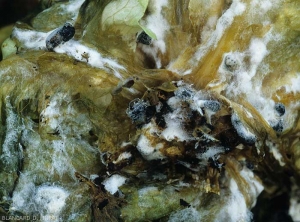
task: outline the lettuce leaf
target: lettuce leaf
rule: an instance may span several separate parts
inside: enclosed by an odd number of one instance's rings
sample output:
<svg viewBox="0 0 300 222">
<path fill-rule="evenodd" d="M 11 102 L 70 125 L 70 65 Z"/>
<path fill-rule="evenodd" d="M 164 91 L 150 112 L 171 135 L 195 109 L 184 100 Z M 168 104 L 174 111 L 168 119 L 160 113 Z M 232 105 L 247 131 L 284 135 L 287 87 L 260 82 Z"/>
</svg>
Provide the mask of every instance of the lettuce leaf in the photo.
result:
<svg viewBox="0 0 300 222">
<path fill-rule="evenodd" d="M 130 35 L 134 35 L 142 29 L 148 34 L 153 35 L 151 31 L 147 30 L 143 27 L 140 26 L 139 21 L 144 15 L 148 5 L 149 0 L 116 0 L 109 3 L 104 9 L 102 16 L 102 26 L 104 30 L 119 31 L 123 37 Z"/>
<path fill-rule="evenodd" d="M 152 38 L 152 39 L 156 40 L 157 38 L 156 34 L 153 32 L 148 28 L 144 26 L 143 27 L 140 23 L 140 26 L 146 34 Z"/>
</svg>

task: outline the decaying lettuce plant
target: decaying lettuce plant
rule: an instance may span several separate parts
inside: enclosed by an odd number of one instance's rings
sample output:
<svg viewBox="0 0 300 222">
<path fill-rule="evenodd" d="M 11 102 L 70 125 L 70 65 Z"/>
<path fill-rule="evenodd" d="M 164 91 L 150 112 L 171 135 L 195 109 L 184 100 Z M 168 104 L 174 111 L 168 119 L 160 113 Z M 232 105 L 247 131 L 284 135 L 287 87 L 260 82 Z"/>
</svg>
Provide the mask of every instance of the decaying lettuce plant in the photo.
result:
<svg viewBox="0 0 300 222">
<path fill-rule="evenodd" d="M 0 111 L 1 177 L 1 213 L 6 216 L 38 214 L 44 222 L 50 217 L 58 221 L 245 221 L 283 218 L 287 221 L 298 220 L 299 198 L 295 195 L 299 190 L 300 160 L 299 145 L 299 106 L 300 84 L 298 55 L 299 15 L 296 1 L 262 1 L 246 0 L 218 1 L 192 0 L 181 2 L 173 0 L 104 0 L 72 0 L 66 1 L 42 1 L 43 7 L 50 7 L 37 15 L 22 22 L 17 22 L 10 37 L 2 48 L 5 59 L 0 63 L 1 95 Z M 47 49 L 46 40 L 56 35 L 64 23 L 75 30 L 75 34 Z M 287 202 L 281 202 L 282 213 L 270 215 L 268 210 L 261 207 L 266 199 L 287 198 Z M 55 191 L 59 197 L 54 200 L 51 195 Z"/>
</svg>

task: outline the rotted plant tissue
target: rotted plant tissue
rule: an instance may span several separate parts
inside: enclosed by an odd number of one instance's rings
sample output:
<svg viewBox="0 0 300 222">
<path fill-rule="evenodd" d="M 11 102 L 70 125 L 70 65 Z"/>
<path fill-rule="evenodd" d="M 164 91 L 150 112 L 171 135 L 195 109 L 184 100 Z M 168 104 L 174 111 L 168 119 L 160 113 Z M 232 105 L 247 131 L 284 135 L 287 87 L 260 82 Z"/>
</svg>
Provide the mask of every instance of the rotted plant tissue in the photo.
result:
<svg viewBox="0 0 300 222">
<path fill-rule="evenodd" d="M 37 218 L 41 221 L 208 221 L 300 221 L 300 124 L 299 120 L 300 96 L 299 36 L 300 28 L 300 3 L 294 0 L 210 0 L 189 0 L 185 1 L 163 0 L 71 0 L 67 1 L 40 1 L 42 11 L 28 16 L 14 25 L 11 35 L 2 45 L 2 60 L 0 64 L 0 195 L 1 218 L 13 220 L 24 217 Z"/>
</svg>

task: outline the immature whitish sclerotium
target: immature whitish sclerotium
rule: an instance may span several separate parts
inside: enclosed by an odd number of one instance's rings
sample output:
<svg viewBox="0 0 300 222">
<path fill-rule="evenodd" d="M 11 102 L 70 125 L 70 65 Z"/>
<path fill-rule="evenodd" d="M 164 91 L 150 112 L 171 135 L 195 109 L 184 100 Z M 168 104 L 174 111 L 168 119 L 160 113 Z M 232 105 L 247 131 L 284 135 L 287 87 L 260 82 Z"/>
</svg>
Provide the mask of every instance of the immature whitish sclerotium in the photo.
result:
<svg viewBox="0 0 300 222">
<path fill-rule="evenodd" d="M 75 32 L 75 28 L 69 23 L 65 23 L 63 26 L 56 29 L 52 32 L 50 34 L 47 38 L 46 41 L 46 46 L 49 51 L 53 51 L 54 48 L 63 43 L 68 41 L 74 36 Z"/>
</svg>

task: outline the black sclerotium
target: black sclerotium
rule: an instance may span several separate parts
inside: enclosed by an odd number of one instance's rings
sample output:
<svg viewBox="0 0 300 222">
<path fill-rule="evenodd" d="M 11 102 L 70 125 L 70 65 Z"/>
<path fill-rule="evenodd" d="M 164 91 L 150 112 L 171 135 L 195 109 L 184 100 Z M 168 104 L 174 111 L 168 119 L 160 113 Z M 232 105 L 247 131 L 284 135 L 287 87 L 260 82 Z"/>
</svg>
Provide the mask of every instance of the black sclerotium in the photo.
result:
<svg viewBox="0 0 300 222">
<path fill-rule="evenodd" d="M 216 112 L 220 110 L 221 106 L 221 104 L 217 101 L 212 100 L 208 100 L 204 102 L 204 107 L 214 112 Z"/>
<path fill-rule="evenodd" d="M 185 87 L 179 87 L 174 93 L 176 97 L 177 97 L 183 100 L 190 100 L 193 96 L 196 93 L 194 92 L 190 89 Z"/>
<path fill-rule="evenodd" d="M 152 39 L 149 35 L 145 34 L 147 33 L 143 31 L 138 35 L 137 40 L 137 42 L 140 43 L 147 45 L 150 45 L 152 41 Z"/>
<path fill-rule="evenodd" d="M 276 103 L 275 105 L 275 109 L 277 112 L 279 116 L 283 116 L 285 113 L 285 106 L 281 103 Z"/>
<path fill-rule="evenodd" d="M 283 121 L 281 118 L 277 123 L 273 124 L 271 124 L 272 128 L 278 133 L 281 133 L 283 130 Z"/>
<path fill-rule="evenodd" d="M 246 161 L 246 167 L 251 170 L 254 170 L 255 167 L 253 163 L 249 161 Z"/>
<path fill-rule="evenodd" d="M 155 113 L 155 118 L 156 124 L 160 127 L 164 128 L 166 126 L 165 117 L 164 118 L 165 114 L 166 114 L 173 111 L 171 107 L 166 103 L 168 102 L 162 101 L 161 100 L 162 106 L 160 110 L 160 111 Z"/>
<path fill-rule="evenodd" d="M 155 106 L 151 106 L 148 101 L 145 101 L 140 99 L 136 99 L 132 101 L 131 101 L 129 105 L 129 107 L 126 111 L 126 113 L 137 126 L 140 126 L 144 124 L 149 123 L 151 119 L 155 114 Z"/>
<path fill-rule="evenodd" d="M 59 30 L 59 34 L 63 37 L 63 40 L 64 42 L 68 41 L 74 36 L 75 32 L 75 28 L 69 23 L 65 23 L 63 27 Z"/>
<path fill-rule="evenodd" d="M 69 23 L 65 23 L 63 26 L 55 30 L 47 37 L 46 41 L 46 45 L 47 49 L 51 51 L 56 47 L 61 44 L 68 41 L 74 36 L 75 32 L 75 28 Z"/>
</svg>

